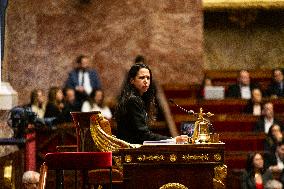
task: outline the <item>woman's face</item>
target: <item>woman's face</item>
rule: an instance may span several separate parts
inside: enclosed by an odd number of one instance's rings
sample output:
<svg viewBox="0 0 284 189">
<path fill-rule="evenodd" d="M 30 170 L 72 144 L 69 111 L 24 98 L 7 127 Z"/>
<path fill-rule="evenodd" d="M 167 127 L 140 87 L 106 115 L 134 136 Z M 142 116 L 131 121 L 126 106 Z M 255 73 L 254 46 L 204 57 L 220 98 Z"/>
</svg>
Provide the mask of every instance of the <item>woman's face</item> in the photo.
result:
<svg viewBox="0 0 284 189">
<path fill-rule="evenodd" d="M 99 90 L 98 91 L 97 90 L 94 98 L 95 102 L 99 105 L 100 104 L 102 104 L 104 96 L 103 97 L 103 92 Z"/>
<path fill-rule="evenodd" d="M 130 81 L 133 86 L 134 84 L 134 86 L 138 91 L 141 96 L 147 91 L 150 85 L 150 78 L 151 80 L 150 72 L 149 70 L 145 68 L 141 68 L 137 73 L 137 74 L 134 78 L 133 77 Z"/>
<path fill-rule="evenodd" d="M 253 164 L 256 169 L 262 169 L 263 167 L 264 162 L 262 156 L 260 154 L 256 154 L 253 159 Z"/>
<path fill-rule="evenodd" d="M 41 104 L 45 102 L 45 97 L 42 91 L 40 89 L 37 93 L 37 99 L 39 104 Z"/>
<path fill-rule="evenodd" d="M 58 90 L 56 94 L 56 100 L 60 102 L 61 101 L 62 101 L 64 97 L 63 94 L 62 90 Z"/>
<path fill-rule="evenodd" d="M 274 125 L 271 129 L 271 133 L 274 137 L 275 136 L 279 133 L 281 133 L 281 130 L 279 125 Z"/>
<path fill-rule="evenodd" d="M 252 92 L 252 100 L 256 103 L 260 103 L 262 100 L 262 94 L 260 90 L 258 89 L 254 89 Z"/>
</svg>

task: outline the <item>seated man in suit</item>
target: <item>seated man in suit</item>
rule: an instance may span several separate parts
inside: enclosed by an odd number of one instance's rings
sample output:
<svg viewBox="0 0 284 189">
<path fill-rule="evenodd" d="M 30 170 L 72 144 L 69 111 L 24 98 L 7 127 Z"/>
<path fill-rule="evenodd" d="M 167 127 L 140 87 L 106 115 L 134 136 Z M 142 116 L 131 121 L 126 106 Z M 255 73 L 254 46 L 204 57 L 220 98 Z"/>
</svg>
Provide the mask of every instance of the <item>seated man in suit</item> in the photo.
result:
<svg viewBox="0 0 284 189">
<path fill-rule="evenodd" d="M 251 83 L 250 78 L 249 72 L 246 70 L 242 70 L 239 72 L 238 81 L 236 84 L 229 86 L 226 96 L 226 97 L 233 98 L 250 99 L 251 99 L 251 90 L 255 88 L 258 88 L 258 85 L 253 83 Z"/>
<path fill-rule="evenodd" d="M 259 88 L 256 88 L 252 89 L 252 94 L 251 99 L 248 100 L 246 105 L 244 109 L 244 112 L 248 114 L 251 114 L 256 116 L 260 116 L 262 112 L 263 105 L 261 104 L 263 103 L 262 100 L 262 94 L 260 89 Z"/>
<path fill-rule="evenodd" d="M 274 69 L 273 72 L 273 80 L 271 84 L 269 86 L 267 92 L 268 96 L 272 97 L 273 98 L 284 97 L 284 80 L 283 73 L 281 69 Z"/>
<path fill-rule="evenodd" d="M 275 153 L 269 153 L 265 154 L 265 169 L 268 169 L 272 171 L 273 172 L 282 172 L 282 171 L 284 167 L 284 141 L 283 141 L 279 143 L 278 142 Z"/>
<path fill-rule="evenodd" d="M 281 131 L 283 131 L 283 126 L 281 122 L 282 121 L 280 121 L 274 117 L 274 111 L 273 104 L 270 102 L 266 102 L 263 107 L 262 114 L 261 118 L 258 120 L 254 128 L 254 131 L 259 132 L 263 132 L 268 133 L 269 129 L 273 124 L 277 124 L 281 127 Z"/>
<path fill-rule="evenodd" d="M 76 60 L 77 66 L 75 69 L 70 72 L 67 80 L 65 84 L 65 88 L 71 88 L 75 90 L 76 94 L 76 98 L 78 101 L 81 107 L 82 103 L 87 99 L 93 90 L 96 90 L 101 88 L 101 83 L 98 76 L 96 70 L 92 69 L 90 69 L 90 59 L 88 56 L 84 55 L 80 55 Z"/>
</svg>

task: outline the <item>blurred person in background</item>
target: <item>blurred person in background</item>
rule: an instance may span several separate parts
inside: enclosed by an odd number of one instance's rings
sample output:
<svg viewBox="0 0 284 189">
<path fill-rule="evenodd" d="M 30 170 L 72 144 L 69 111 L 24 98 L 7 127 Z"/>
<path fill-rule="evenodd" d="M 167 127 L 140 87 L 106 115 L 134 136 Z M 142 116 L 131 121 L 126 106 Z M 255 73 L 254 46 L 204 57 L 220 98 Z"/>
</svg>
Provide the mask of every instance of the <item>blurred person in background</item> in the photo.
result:
<svg viewBox="0 0 284 189">
<path fill-rule="evenodd" d="M 279 181 L 274 179 L 273 180 L 269 180 L 264 187 L 264 189 L 282 189 L 283 188 L 283 184 Z"/>
<path fill-rule="evenodd" d="M 232 85 L 230 85 L 227 92 L 226 97 L 230 98 L 234 98 L 249 99 L 251 98 L 251 93 L 252 89 L 257 88 L 258 88 L 258 85 L 254 83 L 252 83 L 250 79 L 250 75 L 248 71 L 246 70 L 241 70 L 239 73 L 238 80 L 236 84 Z"/>
<path fill-rule="evenodd" d="M 275 98 L 284 97 L 284 82 L 283 71 L 280 69 L 274 69 L 273 72 L 273 80 L 269 86 L 267 92 L 268 96 L 272 97 L 270 98 Z"/>
<path fill-rule="evenodd" d="M 241 189 L 263 189 L 266 183 L 273 178 L 270 170 L 265 170 L 264 167 L 264 161 L 262 156 L 260 153 L 254 152 L 256 153 L 252 153 L 248 154 L 247 163 L 246 169 L 241 177 Z"/>
<path fill-rule="evenodd" d="M 81 111 L 80 104 L 76 101 L 75 90 L 71 88 L 66 88 L 63 90 L 64 98 L 64 103 L 65 107 L 64 107 L 66 114 L 65 120 L 70 122 L 72 121 L 72 117 L 70 113 L 71 112 L 77 112 Z"/>
<path fill-rule="evenodd" d="M 46 109 L 46 97 L 43 91 L 44 90 L 39 89 L 35 89 L 31 92 L 30 99 L 30 104 L 27 106 L 31 107 L 31 110 L 37 114 L 38 118 L 44 118 L 44 116 Z"/>
<path fill-rule="evenodd" d="M 66 114 L 70 112 L 68 112 L 66 111 L 64 101 L 64 97 L 62 89 L 58 87 L 51 87 L 49 91 L 48 98 L 48 102 L 46 107 L 46 111 L 44 117 L 45 118 L 55 118 L 55 123 L 61 123 L 67 121 L 66 118 Z"/>
<path fill-rule="evenodd" d="M 280 127 L 282 132 L 283 130 L 283 126 L 279 120 L 274 117 L 274 108 L 272 102 L 266 102 L 263 107 L 262 114 L 262 115 L 258 121 L 257 122 L 254 128 L 254 131 L 259 132 L 265 132 L 267 134 L 269 130 L 270 127 L 274 124 L 278 124 Z"/>
<path fill-rule="evenodd" d="M 81 106 L 84 101 L 88 98 L 93 90 L 96 90 L 101 88 L 101 84 L 98 73 L 95 69 L 91 69 L 90 67 L 91 61 L 89 57 L 85 55 L 81 55 L 77 57 L 76 62 L 77 65 L 76 68 L 72 70 L 69 74 L 68 78 L 65 83 L 65 87 L 63 88 L 72 88 L 75 90 L 76 94 L 76 99 L 80 105 Z"/>
<path fill-rule="evenodd" d="M 93 90 L 91 94 L 90 95 L 89 99 L 83 103 L 81 111 L 83 112 L 96 111 L 100 111 L 102 114 L 106 119 L 110 119 L 112 118 L 112 114 L 110 108 L 105 104 L 104 99 L 104 92 L 101 90 Z"/>
<path fill-rule="evenodd" d="M 257 116 L 261 116 L 263 103 L 262 100 L 262 93 L 260 89 L 259 88 L 255 88 L 253 89 L 252 90 L 251 99 L 249 99 L 244 109 L 244 112 L 248 114 L 251 114 Z"/>
<path fill-rule="evenodd" d="M 25 189 L 36 189 L 38 188 L 40 175 L 38 172 L 32 171 L 26 171 L 23 175 L 22 179 L 23 187 Z"/>
<path fill-rule="evenodd" d="M 267 152 L 275 153 L 276 148 L 278 143 L 282 142 L 283 138 L 283 134 L 282 134 L 280 126 L 277 124 L 273 124 L 270 128 L 268 132 L 268 134 L 266 138 L 265 137 L 264 147 L 264 151 Z"/>
</svg>

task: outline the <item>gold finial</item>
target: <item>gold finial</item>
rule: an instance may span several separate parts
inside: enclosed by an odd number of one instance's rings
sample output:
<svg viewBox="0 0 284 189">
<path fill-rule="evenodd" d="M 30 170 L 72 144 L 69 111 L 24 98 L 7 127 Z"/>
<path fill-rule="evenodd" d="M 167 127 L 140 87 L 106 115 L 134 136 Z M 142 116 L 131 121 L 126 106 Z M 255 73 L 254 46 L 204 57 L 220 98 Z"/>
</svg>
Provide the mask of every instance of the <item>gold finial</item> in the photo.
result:
<svg viewBox="0 0 284 189">
<path fill-rule="evenodd" d="M 198 114 L 198 119 L 200 120 L 204 120 L 204 116 L 207 116 L 208 118 L 214 115 L 215 114 L 210 113 L 212 112 L 203 113 L 203 109 L 201 108 L 200 107 L 200 112 Z"/>
</svg>

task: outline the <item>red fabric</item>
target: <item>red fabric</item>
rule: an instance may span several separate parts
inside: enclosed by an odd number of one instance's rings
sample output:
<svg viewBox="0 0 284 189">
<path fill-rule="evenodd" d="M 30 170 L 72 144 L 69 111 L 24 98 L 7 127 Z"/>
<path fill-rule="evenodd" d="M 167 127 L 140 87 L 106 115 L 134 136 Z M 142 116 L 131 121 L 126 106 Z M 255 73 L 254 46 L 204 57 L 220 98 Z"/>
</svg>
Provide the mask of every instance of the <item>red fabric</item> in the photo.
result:
<svg viewBox="0 0 284 189">
<path fill-rule="evenodd" d="M 46 154 L 45 158 L 45 162 L 46 162 L 49 169 L 55 169 L 74 170 L 81 170 L 85 169 L 88 170 L 100 168 L 110 168 L 112 165 L 112 152 L 59 152 L 55 153 L 50 153 Z"/>
<path fill-rule="evenodd" d="M 26 134 L 26 139 L 27 141 L 25 145 L 25 170 L 28 171 L 36 171 L 36 139 L 35 141 L 36 134 L 37 133 L 34 132 Z"/>
<path fill-rule="evenodd" d="M 262 183 L 256 183 L 256 189 L 263 189 L 264 188 Z"/>
</svg>

